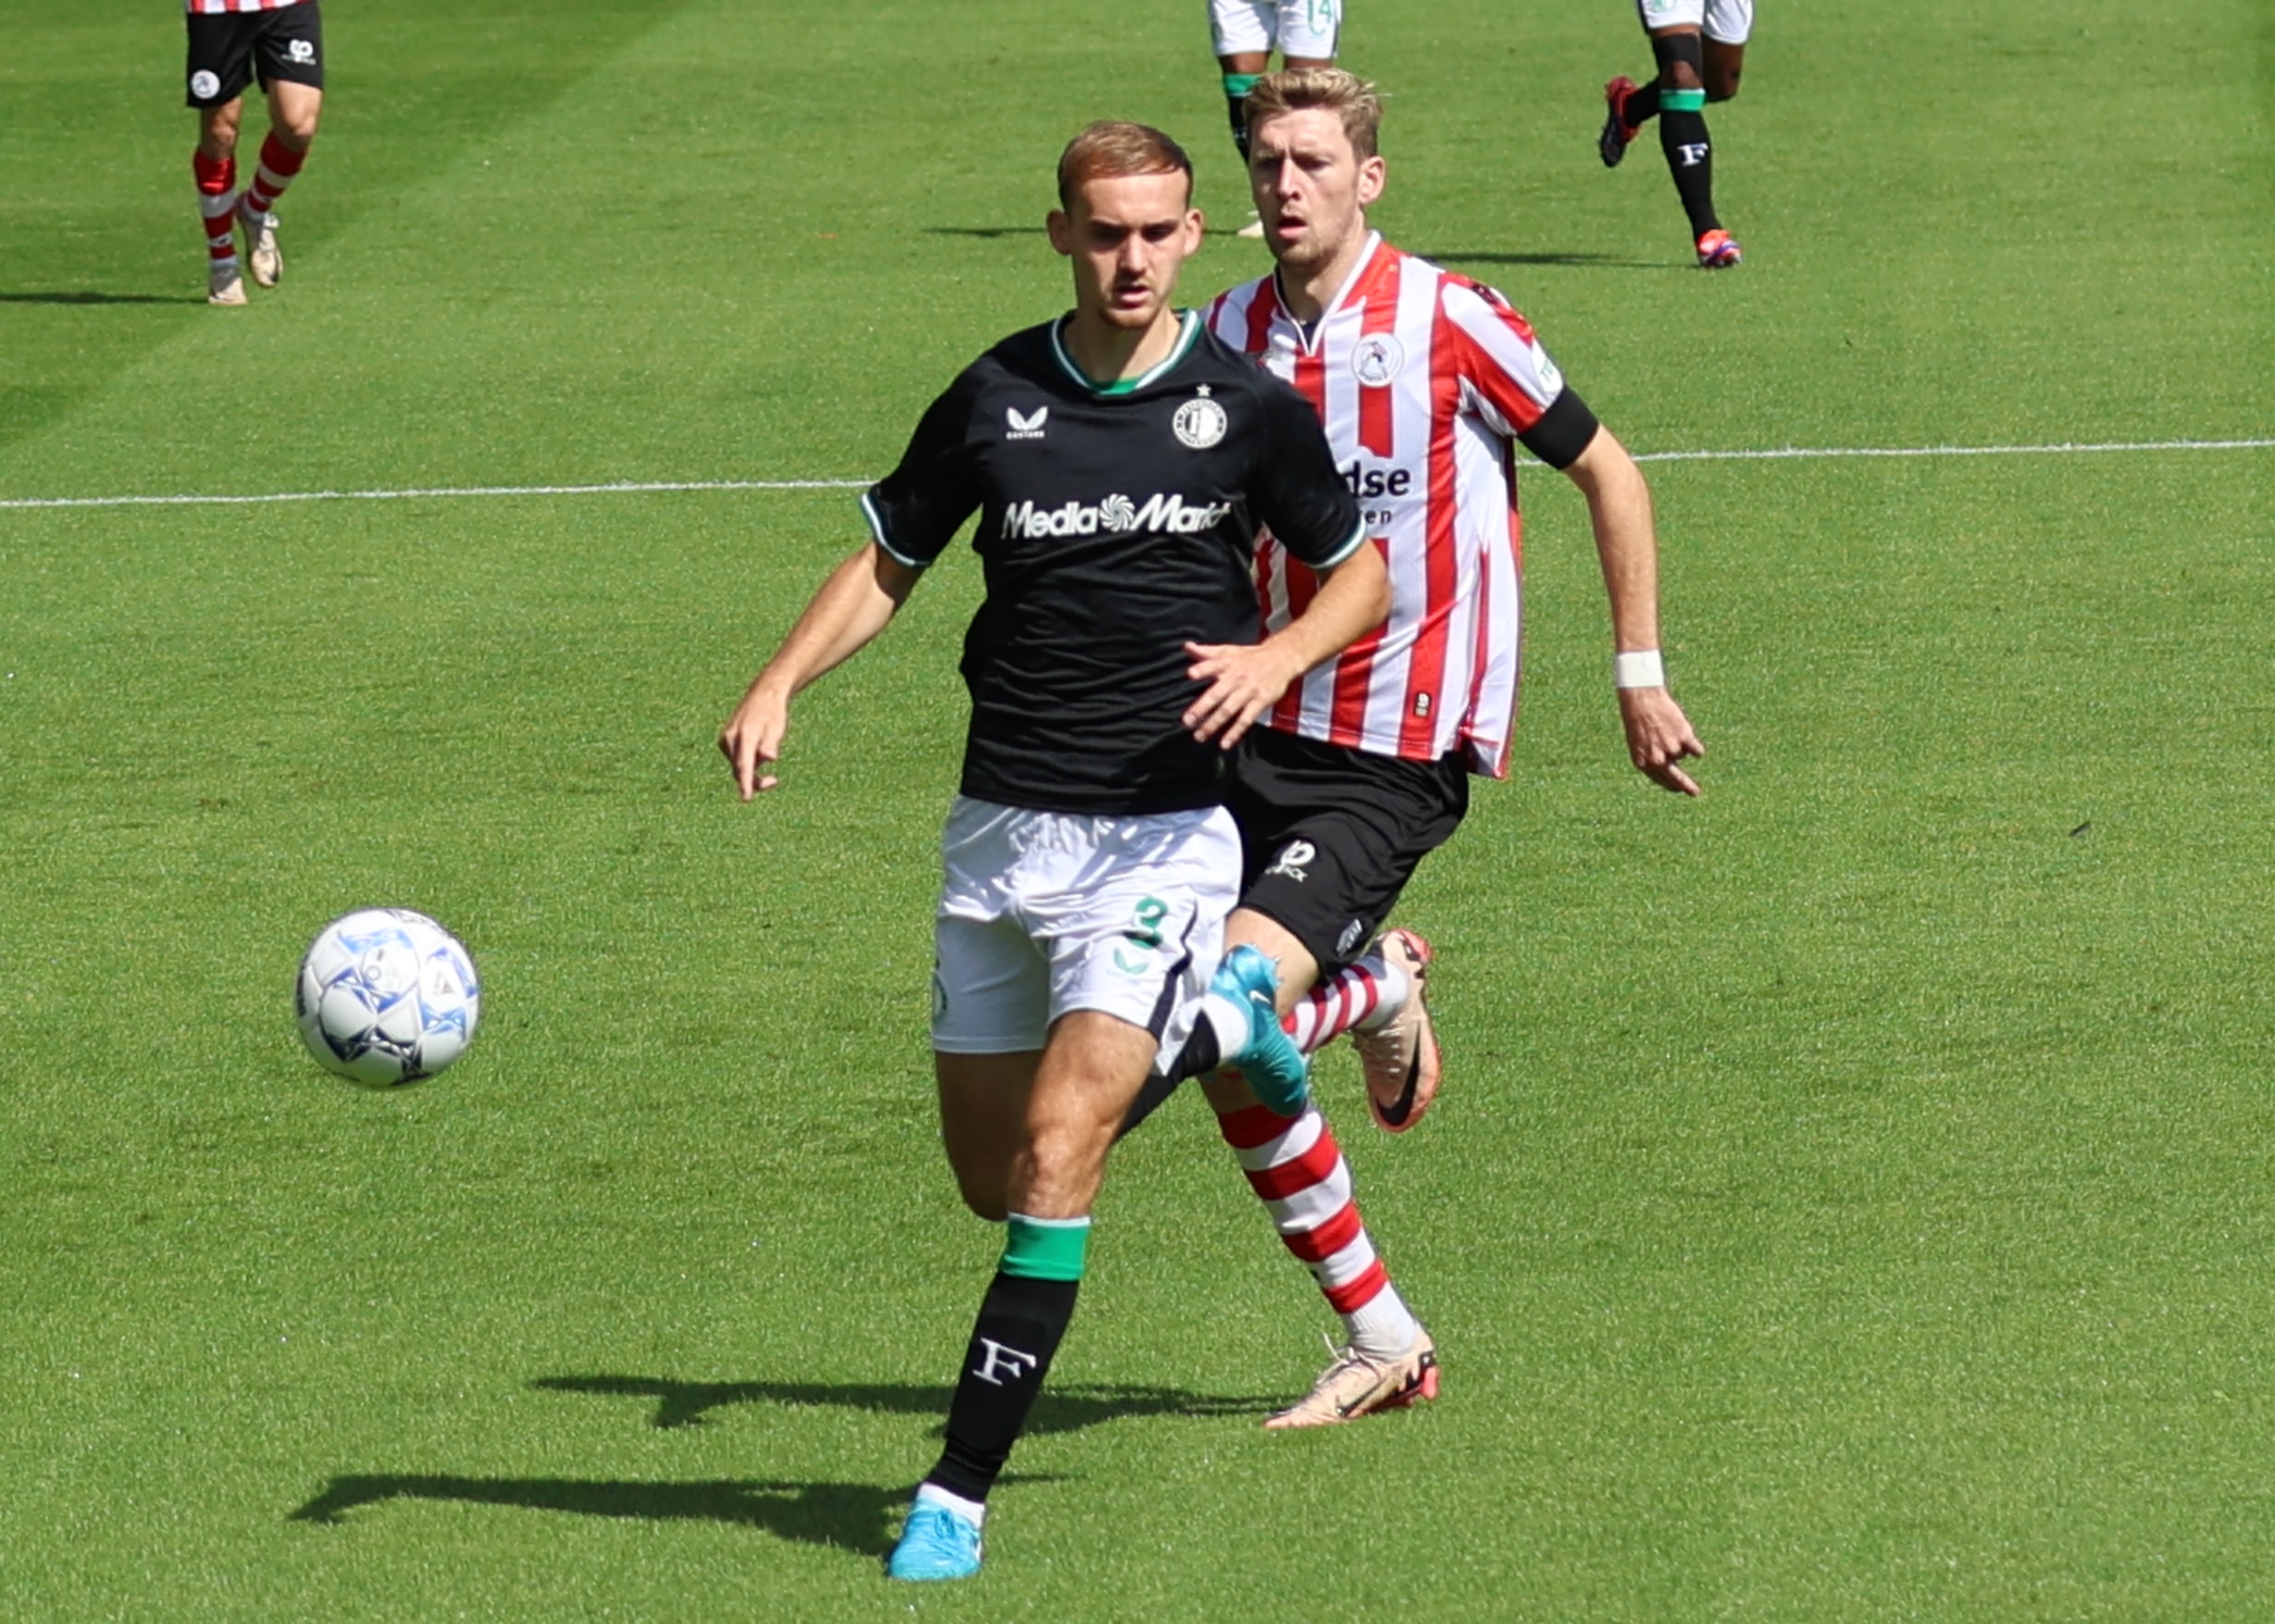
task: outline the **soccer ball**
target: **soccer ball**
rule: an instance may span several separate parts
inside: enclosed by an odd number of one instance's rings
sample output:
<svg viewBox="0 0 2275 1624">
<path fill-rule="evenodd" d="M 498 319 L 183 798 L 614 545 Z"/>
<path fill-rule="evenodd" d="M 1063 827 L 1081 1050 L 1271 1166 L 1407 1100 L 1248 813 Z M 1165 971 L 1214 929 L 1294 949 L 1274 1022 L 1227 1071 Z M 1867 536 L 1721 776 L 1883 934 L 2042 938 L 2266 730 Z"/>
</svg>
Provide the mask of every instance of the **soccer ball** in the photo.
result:
<svg viewBox="0 0 2275 1624">
<path fill-rule="evenodd" d="M 463 1053 L 474 1035 L 480 1012 L 480 988 L 472 959 L 461 944 L 431 918 L 406 909 L 372 909 L 353 912 L 334 921 L 317 935 L 301 963 L 296 990 L 296 1006 L 301 1038 L 316 1061 L 336 1074 L 369 1086 L 384 1088 L 438 1075 Z"/>
</svg>

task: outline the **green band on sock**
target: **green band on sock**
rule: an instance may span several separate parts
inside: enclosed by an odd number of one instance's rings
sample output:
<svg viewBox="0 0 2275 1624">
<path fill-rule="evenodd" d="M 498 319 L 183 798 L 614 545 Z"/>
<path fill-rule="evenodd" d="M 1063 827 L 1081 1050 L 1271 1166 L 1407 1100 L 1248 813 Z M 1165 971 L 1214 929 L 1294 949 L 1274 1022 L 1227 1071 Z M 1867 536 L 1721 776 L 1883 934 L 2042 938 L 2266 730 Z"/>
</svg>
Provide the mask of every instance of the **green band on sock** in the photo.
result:
<svg viewBox="0 0 2275 1624">
<path fill-rule="evenodd" d="M 1703 110 L 1707 98 L 1704 88 L 1661 88 L 1658 94 L 1658 105 L 1662 111 L 1696 112 Z"/>
<path fill-rule="evenodd" d="M 1245 99 L 1263 75 L 1226 72 L 1222 77 L 1224 92 L 1228 98 L 1237 100 Z"/>
<path fill-rule="evenodd" d="M 1066 1282 L 1078 1281 L 1083 1278 L 1091 1220 L 1087 1217 L 1068 1220 L 1041 1220 L 1014 1213 L 1009 1215 L 1007 1242 L 1000 1265 L 1002 1273 L 1031 1279 Z"/>
</svg>

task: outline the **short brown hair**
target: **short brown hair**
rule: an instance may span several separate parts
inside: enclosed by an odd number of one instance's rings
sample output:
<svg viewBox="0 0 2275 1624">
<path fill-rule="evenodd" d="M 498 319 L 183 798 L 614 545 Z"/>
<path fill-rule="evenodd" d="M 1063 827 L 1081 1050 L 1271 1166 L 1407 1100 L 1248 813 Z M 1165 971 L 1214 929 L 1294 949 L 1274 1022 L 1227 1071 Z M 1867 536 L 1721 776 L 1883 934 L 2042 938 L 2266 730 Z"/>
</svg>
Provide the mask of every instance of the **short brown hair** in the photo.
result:
<svg viewBox="0 0 2275 1624">
<path fill-rule="evenodd" d="M 1324 109 L 1336 113 L 1356 155 L 1363 161 L 1379 155 L 1379 132 L 1383 110 L 1375 85 L 1344 70 L 1333 67 L 1306 67 L 1265 75 L 1256 82 L 1245 100 L 1245 120 L 1251 132 L 1270 118 L 1299 110 Z"/>
<path fill-rule="evenodd" d="M 1067 145 L 1058 163 L 1057 184 L 1062 208 L 1070 209 L 1075 190 L 1092 179 L 1183 172 L 1189 199 L 1194 177 L 1190 158 L 1174 139 L 1154 127 L 1127 121 L 1098 121 L 1086 127 Z"/>
</svg>

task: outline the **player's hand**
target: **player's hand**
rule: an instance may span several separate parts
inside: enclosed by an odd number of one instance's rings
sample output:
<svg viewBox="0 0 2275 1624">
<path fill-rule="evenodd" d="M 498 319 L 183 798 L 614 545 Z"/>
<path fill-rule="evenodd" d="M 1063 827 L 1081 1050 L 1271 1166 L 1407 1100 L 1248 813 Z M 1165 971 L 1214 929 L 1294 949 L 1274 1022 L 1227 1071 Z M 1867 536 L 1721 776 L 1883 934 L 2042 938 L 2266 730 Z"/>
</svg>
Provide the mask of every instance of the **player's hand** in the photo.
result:
<svg viewBox="0 0 2275 1624">
<path fill-rule="evenodd" d="M 1618 693 L 1621 716 L 1631 758 L 1638 771 L 1666 789 L 1694 797 L 1701 794 L 1700 786 L 1679 766 L 1683 758 L 1703 758 L 1705 750 L 1682 709 L 1665 688 L 1621 689 Z"/>
<path fill-rule="evenodd" d="M 729 765 L 741 798 L 747 803 L 756 793 L 775 788 L 780 780 L 760 770 L 779 760 L 788 723 L 788 699 L 759 684 L 754 684 L 722 731 L 718 744 Z"/>
<path fill-rule="evenodd" d="M 1183 646 L 1193 661 L 1187 673 L 1190 680 L 1209 684 L 1201 696 L 1183 715 L 1183 723 L 1199 742 L 1217 737 L 1222 749 L 1230 751 L 1262 713 L 1279 699 L 1300 672 L 1289 669 L 1287 661 L 1270 643 L 1256 645 L 1205 646 L 1189 642 Z"/>
</svg>

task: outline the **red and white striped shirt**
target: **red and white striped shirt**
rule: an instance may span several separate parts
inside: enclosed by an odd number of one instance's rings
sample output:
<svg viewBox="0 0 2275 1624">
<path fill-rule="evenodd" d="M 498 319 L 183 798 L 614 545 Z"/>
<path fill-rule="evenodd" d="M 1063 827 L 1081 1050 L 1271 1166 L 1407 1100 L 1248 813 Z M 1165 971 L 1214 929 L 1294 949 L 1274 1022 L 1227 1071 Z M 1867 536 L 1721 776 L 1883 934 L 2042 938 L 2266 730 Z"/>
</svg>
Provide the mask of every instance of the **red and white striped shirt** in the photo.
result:
<svg viewBox="0 0 2275 1624">
<path fill-rule="evenodd" d="M 185 0 L 186 11 L 190 14 L 214 15 L 282 9 L 299 4 L 301 0 Z"/>
<path fill-rule="evenodd" d="M 1208 310 L 1213 331 L 1253 355 L 1310 400 L 1389 566 L 1393 605 L 1385 624 L 1302 679 L 1262 720 L 1281 731 L 1380 754 L 1427 762 L 1462 748 L 1473 772 L 1500 779 L 1507 772 L 1519 682 L 1521 533 L 1512 452 L 1514 437 L 1534 425 L 1562 391 L 1562 378 L 1525 321 L 1497 291 L 1391 247 L 1372 233 L 1359 266 L 1309 334 L 1281 304 L 1272 276 L 1227 291 Z M 1257 581 L 1267 632 L 1300 615 L 1316 590 L 1316 577 L 1266 536 L 1258 542 Z"/>
</svg>

